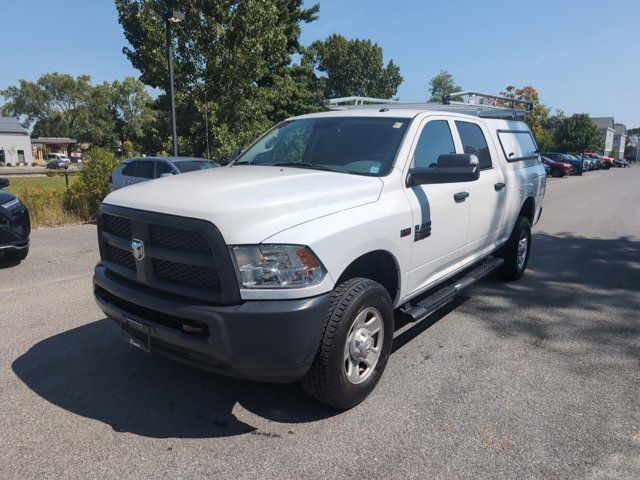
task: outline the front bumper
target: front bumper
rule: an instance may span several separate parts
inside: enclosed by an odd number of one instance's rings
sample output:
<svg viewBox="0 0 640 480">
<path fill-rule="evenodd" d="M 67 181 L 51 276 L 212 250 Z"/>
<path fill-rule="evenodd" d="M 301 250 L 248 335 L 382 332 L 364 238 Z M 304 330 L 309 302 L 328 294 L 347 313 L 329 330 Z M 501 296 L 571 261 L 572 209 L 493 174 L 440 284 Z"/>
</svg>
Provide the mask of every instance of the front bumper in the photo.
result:
<svg viewBox="0 0 640 480">
<path fill-rule="evenodd" d="M 94 293 L 96 301 L 104 313 L 126 330 L 129 335 L 139 338 L 140 333 L 128 327 L 126 318 L 149 327 L 149 341 L 151 350 L 188 364 L 228 376 L 272 382 L 295 382 L 306 374 L 314 358 L 321 339 L 323 325 L 330 301 L 330 293 L 304 299 L 287 300 L 248 301 L 235 305 L 219 306 L 159 293 L 111 273 L 99 262 L 94 271 Z"/>
<path fill-rule="evenodd" d="M 29 212 L 26 207 L 21 205 L 8 211 L 0 211 L 0 251 L 8 252 L 9 251 L 21 251 L 29 247 L 30 225 Z"/>
</svg>

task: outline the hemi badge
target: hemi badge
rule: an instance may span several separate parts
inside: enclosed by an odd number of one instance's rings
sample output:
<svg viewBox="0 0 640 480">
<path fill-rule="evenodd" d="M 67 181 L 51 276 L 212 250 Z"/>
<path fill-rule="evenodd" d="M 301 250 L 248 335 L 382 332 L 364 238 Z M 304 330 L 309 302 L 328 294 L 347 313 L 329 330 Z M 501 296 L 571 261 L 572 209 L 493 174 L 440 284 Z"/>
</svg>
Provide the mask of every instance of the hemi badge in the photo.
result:
<svg viewBox="0 0 640 480">
<path fill-rule="evenodd" d="M 403 237 L 409 236 L 411 233 L 411 227 L 408 227 L 403 229 L 400 231 L 400 235 L 401 239 Z"/>
</svg>

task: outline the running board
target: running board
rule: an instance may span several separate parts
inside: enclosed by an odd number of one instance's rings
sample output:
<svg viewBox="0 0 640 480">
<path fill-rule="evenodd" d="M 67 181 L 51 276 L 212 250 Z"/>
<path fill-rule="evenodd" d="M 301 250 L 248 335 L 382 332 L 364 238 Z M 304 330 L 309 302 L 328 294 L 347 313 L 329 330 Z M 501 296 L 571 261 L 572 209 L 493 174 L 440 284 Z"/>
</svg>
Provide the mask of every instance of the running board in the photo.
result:
<svg viewBox="0 0 640 480">
<path fill-rule="evenodd" d="M 401 310 L 414 322 L 422 320 L 449 302 L 460 292 L 474 283 L 486 276 L 504 263 L 503 258 L 490 258 L 480 263 L 471 269 L 455 277 L 446 285 L 418 302 L 414 306 L 409 305 L 408 307 Z"/>
</svg>

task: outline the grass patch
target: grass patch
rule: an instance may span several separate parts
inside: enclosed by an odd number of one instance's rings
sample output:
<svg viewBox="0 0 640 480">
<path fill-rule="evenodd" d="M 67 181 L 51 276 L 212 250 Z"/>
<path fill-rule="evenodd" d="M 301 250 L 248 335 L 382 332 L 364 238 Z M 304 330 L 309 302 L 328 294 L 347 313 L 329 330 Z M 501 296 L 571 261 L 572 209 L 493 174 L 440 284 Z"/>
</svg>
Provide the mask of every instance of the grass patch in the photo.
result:
<svg viewBox="0 0 640 480">
<path fill-rule="evenodd" d="M 20 191 L 26 188 L 37 188 L 43 191 L 64 191 L 67 189 L 65 177 L 61 175 L 43 176 L 17 176 L 5 177 L 10 181 L 10 185 L 5 190 L 16 195 L 19 195 Z M 78 175 L 69 175 L 69 183 L 71 187 L 78 179 Z"/>
<path fill-rule="evenodd" d="M 52 227 L 82 222 L 82 218 L 76 212 L 65 208 L 63 199 L 67 190 L 64 177 L 55 176 L 51 177 L 10 177 L 10 186 L 4 189 L 14 194 L 29 208 L 31 225 L 35 228 L 40 227 Z M 70 177 L 70 182 L 78 180 Z"/>
</svg>

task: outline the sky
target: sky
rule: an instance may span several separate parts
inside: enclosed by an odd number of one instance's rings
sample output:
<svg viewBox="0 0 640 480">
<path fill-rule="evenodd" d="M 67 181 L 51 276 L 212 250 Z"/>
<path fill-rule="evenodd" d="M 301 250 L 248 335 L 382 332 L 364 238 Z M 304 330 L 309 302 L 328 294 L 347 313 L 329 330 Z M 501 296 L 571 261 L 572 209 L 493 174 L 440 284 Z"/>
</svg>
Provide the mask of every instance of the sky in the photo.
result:
<svg viewBox="0 0 640 480">
<path fill-rule="evenodd" d="M 640 125 L 640 0 L 542 0 L 532 1 L 474 0 L 442 1 L 420 0 L 306 0 L 307 4 L 320 3 L 320 19 L 303 27 L 302 41 L 304 45 L 337 32 L 349 38 L 369 38 L 383 48 L 386 62 L 391 59 L 399 65 L 404 81 L 397 92 L 402 101 L 422 101 L 427 99 L 428 80 L 442 70 L 448 70 L 463 89 L 495 94 L 508 85 L 533 85 L 540 93 L 542 102 L 553 109 L 562 109 L 566 114 L 587 113 L 593 116 L 611 116 L 631 129 Z M 44 73 L 54 71 L 75 75 L 90 74 L 94 82 L 110 81 L 139 73 L 132 67 L 122 52 L 126 43 L 113 0 L 35 0 L 3 1 L 1 6 L 3 44 L 0 48 L 0 89 L 16 84 L 20 78 L 34 80 Z"/>
</svg>

